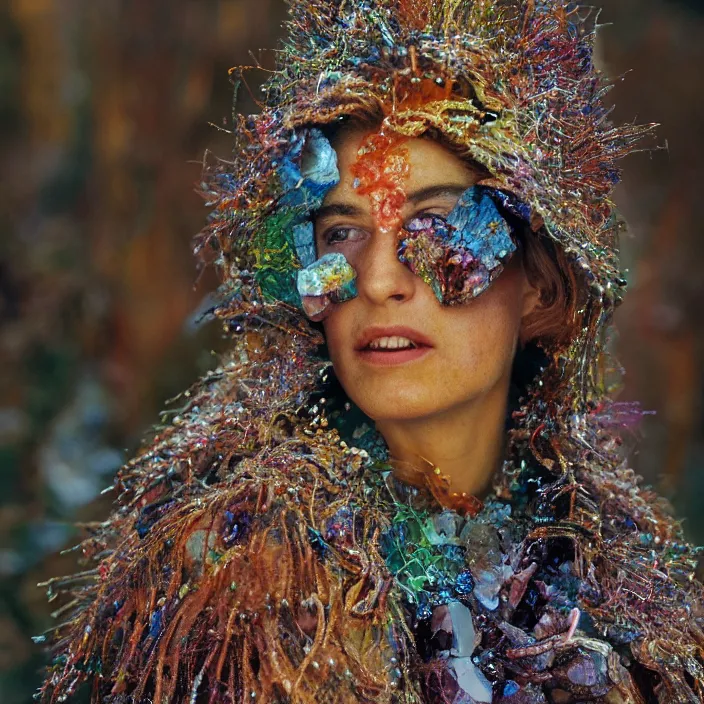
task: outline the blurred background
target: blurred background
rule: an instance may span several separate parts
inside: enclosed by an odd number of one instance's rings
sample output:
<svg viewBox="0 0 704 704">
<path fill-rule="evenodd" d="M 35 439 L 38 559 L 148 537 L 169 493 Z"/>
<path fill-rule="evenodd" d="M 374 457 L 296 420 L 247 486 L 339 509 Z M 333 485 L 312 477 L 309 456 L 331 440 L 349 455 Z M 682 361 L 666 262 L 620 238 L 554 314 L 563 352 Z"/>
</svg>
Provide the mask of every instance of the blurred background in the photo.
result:
<svg viewBox="0 0 704 704">
<path fill-rule="evenodd" d="M 51 608 L 37 582 L 75 570 L 75 555 L 58 555 L 58 551 L 77 542 L 73 522 L 105 518 L 113 497 L 99 494 L 154 421 L 165 402 L 214 363 L 213 351 L 222 346 L 218 329 L 197 324 L 197 312 L 216 283 L 208 271 L 199 276 L 190 250 L 191 238 L 203 225 L 207 211 L 195 190 L 205 149 L 226 157 L 230 140 L 217 126 L 228 126 L 233 107 L 228 67 L 258 62 L 271 67 L 273 49 L 286 13 L 282 0 L 0 0 L 0 659 L 0 702 L 30 702 L 44 657 L 30 637 L 48 628 Z M 658 122 L 660 150 L 629 157 L 617 199 L 634 233 L 622 244 L 632 289 L 619 313 L 618 354 L 627 371 L 623 400 L 638 400 L 655 413 L 646 418 L 632 465 L 673 500 L 690 538 L 704 544 L 704 440 L 702 363 L 704 359 L 704 250 L 699 210 L 704 196 L 704 3 L 699 0 L 605 0 L 598 53 L 606 72 L 619 79 L 612 93 L 617 121 Z M 242 89 L 239 109 L 252 113 L 255 101 Z"/>
</svg>

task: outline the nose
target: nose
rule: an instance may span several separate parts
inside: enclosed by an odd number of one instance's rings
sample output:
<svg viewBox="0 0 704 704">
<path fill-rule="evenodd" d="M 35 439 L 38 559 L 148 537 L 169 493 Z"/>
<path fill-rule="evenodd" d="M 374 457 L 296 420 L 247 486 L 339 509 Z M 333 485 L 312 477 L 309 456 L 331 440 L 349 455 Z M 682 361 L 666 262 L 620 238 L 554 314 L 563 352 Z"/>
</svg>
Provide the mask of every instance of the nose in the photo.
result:
<svg viewBox="0 0 704 704">
<path fill-rule="evenodd" d="M 374 304 L 381 305 L 392 299 L 400 302 L 408 300 L 414 295 L 418 279 L 398 258 L 398 235 L 396 231 L 376 229 L 368 245 L 365 249 L 362 259 L 357 265 L 357 283 L 358 295 Z"/>
</svg>

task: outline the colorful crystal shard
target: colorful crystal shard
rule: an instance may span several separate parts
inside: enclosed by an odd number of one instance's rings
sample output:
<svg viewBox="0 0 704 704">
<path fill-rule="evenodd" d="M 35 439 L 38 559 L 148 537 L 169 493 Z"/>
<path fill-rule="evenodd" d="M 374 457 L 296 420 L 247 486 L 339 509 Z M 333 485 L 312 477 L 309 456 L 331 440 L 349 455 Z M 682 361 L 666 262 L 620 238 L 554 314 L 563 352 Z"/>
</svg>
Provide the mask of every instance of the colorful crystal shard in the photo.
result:
<svg viewBox="0 0 704 704">
<path fill-rule="evenodd" d="M 292 147 L 280 163 L 277 173 L 284 193 L 278 205 L 300 211 L 299 221 L 293 226 L 293 240 L 300 263 L 304 267 L 310 266 L 315 260 L 315 245 L 313 224 L 310 218 L 313 211 L 319 208 L 328 192 L 339 183 L 340 177 L 336 153 L 328 140 L 319 129 L 312 128 L 294 136 Z"/>
<path fill-rule="evenodd" d="M 299 271 L 297 283 L 298 291 L 301 297 L 304 309 L 309 318 L 314 321 L 320 321 L 328 314 L 331 306 L 336 303 L 342 303 L 357 296 L 356 281 L 356 273 L 342 253 L 330 253 L 325 255 L 306 268 Z"/>
<path fill-rule="evenodd" d="M 403 230 L 398 253 L 399 259 L 430 286 L 440 302 L 446 305 L 463 304 L 483 293 L 501 272 L 506 261 L 516 250 L 509 223 L 501 214 L 492 196 L 493 190 L 480 186 L 473 186 L 463 193 L 454 209 L 446 219 L 436 215 L 430 215 L 412 220 Z"/>
<path fill-rule="evenodd" d="M 328 191 L 338 183 L 340 178 L 336 153 L 328 140 L 319 129 L 312 128 L 294 136 L 291 149 L 281 162 L 278 171 L 279 180 L 284 191 L 280 204 L 294 207 L 305 206 L 309 212 L 319 207 Z"/>
</svg>

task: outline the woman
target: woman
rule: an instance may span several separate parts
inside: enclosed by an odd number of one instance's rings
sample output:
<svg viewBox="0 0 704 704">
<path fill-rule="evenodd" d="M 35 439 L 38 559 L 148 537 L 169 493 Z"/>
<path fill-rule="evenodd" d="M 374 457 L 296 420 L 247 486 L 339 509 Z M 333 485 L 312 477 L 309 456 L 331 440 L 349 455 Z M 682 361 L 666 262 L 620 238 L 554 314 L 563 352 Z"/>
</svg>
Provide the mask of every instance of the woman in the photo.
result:
<svg viewBox="0 0 704 704">
<path fill-rule="evenodd" d="M 223 271 L 222 303 L 214 310 L 234 337 L 233 348 L 220 367 L 187 393 L 171 425 L 119 473 L 120 508 L 82 544 L 94 567 L 73 578 L 50 583 L 74 595 L 55 641 L 56 658 L 41 692 L 45 701 L 66 700 L 88 679 L 100 702 L 584 702 L 699 702 L 703 696 L 701 585 L 693 576 L 697 555 L 659 497 L 642 488 L 620 452 L 621 436 L 638 412 L 610 401 L 614 373 L 604 346 L 613 311 L 624 291 L 615 248 L 620 224 L 609 197 L 618 178 L 615 160 L 632 150 L 648 128 L 610 126 L 601 100 L 606 88 L 592 62 L 593 23 L 570 3 L 530 0 L 313 2 L 292 2 L 289 37 L 260 115 L 239 119 L 236 159 L 213 167 L 205 190 L 214 213 L 198 247 Z"/>
</svg>

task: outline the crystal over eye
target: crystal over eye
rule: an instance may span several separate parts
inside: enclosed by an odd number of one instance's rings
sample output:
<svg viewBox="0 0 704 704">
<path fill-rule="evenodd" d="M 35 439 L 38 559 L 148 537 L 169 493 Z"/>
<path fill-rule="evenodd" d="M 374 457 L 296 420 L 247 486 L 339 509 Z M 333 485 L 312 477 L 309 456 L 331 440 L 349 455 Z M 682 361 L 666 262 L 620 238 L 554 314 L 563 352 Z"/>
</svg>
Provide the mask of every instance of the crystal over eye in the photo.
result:
<svg viewBox="0 0 704 704">
<path fill-rule="evenodd" d="M 447 237 L 450 233 L 450 227 L 445 219 L 439 215 L 429 214 L 425 214 L 412 218 L 403 229 L 410 233 L 425 232 L 429 234 L 433 234 L 439 237 Z"/>
<path fill-rule="evenodd" d="M 473 186 L 463 193 L 456 206 L 447 218 L 432 214 L 422 214 L 410 220 L 400 232 L 398 258 L 429 285 L 440 302 L 446 305 L 462 304 L 482 294 L 502 271 L 505 263 L 515 251 L 511 227 L 498 209 L 492 197 L 493 193 L 490 189 L 479 186 Z"/>
</svg>

